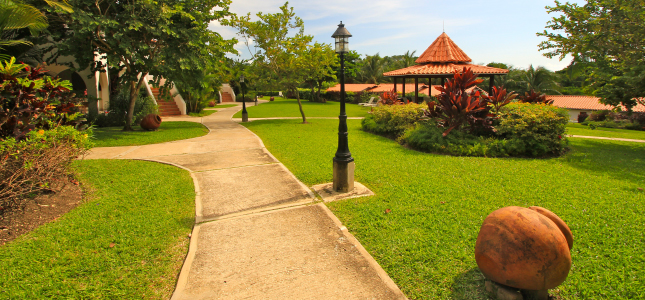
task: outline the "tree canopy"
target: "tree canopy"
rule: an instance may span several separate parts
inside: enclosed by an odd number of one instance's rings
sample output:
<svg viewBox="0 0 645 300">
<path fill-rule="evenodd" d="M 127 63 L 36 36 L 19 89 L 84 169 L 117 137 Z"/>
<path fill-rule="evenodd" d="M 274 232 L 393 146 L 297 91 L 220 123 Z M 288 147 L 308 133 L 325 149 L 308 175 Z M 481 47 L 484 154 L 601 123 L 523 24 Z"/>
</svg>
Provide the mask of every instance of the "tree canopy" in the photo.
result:
<svg viewBox="0 0 645 300">
<path fill-rule="evenodd" d="M 61 54 L 74 56 L 81 69 L 89 66 L 96 70 L 103 69 L 103 61 L 95 59 L 95 53 L 102 58 L 106 58 L 109 65 L 120 70 L 119 77 L 130 89 L 130 106 L 124 130 L 131 130 L 132 116 L 138 93 L 147 75 L 164 76 L 168 81 L 183 80 L 195 74 L 203 74 L 202 69 L 218 67 L 225 52 L 236 52 L 233 48 L 235 40 L 225 40 L 218 33 L 208 30 L 209 23 L 231 15 L 228 9 L 231 0 L 200 0 L 196 1 L 166 0 L 148 1 L 140 0 L 110 1 L 76 0 L 73 4 L 75 8 L 74 13 L 62 17 L 67 21 L 63 29 L 61 42 L 57 45 Z"/>
<path fill-rule="evenodd" d="M 645 0 L 589 0 L 582 6 L 574 3 L 555 1 L 555 5 L 546 7 L 548 13 L 559 13 L 560 15 L 548 22 L 545 30 L 537 35 L 548 38 L 538 46 L 547 57 L 558 57 L 562 60 L 569 54 L 579 61 L 588 61 L 592 63 L 589 88 L 595 94 L 601 98 L 601 102 L 611 105 L 622 105 L 629 110 L 636 104 L 635 98 L 645 96 Z"/>
</svg>

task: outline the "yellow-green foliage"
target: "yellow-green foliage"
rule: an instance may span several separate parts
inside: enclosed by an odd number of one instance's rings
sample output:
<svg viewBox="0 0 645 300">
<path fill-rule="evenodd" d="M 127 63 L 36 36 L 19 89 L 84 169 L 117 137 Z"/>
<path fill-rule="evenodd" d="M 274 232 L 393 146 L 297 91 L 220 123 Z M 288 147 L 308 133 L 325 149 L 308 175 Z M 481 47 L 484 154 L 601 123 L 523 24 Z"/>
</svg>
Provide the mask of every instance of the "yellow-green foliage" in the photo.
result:
<svg viewBox="0 0 645 300">
<path fill-rule="evenodd" d="M 384 105 L 375 108 L 371 115 L 368 115 L 363 121 L 363 128 L 367 131 L 379 134 L 389 134 L 400 135 L 408 128 L 413 127 L 415 123 L 416 123 L 423 118 L 423 111 L 424 105 L 415 104 L 411 103 L 406 105 Z"/>
<path fill-rule="evenodd" d="M 548 154 L 560 154 L 566 147 L 567 141 L 565 135 L 566 126 L 568 123 L 568 114 L 564 109 L 548 105 L 521 103 L 515 103 L 505 106 L 501 112 L 500 123 L 495 126 L 500 136 L 509 140 L 521 141 L 521 145 L 517 152 L 529 154 L 533 156 L 538 156 Z"/>
</svg>

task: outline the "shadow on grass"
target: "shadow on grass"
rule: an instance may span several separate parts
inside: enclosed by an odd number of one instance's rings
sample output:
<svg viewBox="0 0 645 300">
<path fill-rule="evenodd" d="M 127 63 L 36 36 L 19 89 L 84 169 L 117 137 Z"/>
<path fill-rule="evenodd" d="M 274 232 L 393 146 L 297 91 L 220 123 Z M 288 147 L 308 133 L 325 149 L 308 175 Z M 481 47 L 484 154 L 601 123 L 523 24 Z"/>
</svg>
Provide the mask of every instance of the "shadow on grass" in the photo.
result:
<svg viewBox="0 0 645 300">
<path fill-rule="evenodd" d="M 452 289 L 452 293 L 450 299 L 468 300 L 477 299 L 489 299 L 488 294 L 485 289 L 485 278 L 478 268 L 473 268 L 454 278 Z"/>
<path fill-rule="evenodd" d="M 642 183 L 645 179 L 645 175 L 642 171 L 645 167 L 645 144 L 630 142 L 609 141 L 585 139 L 576 139 L 571 142 L 572 151 L 562 158 L 562 161 L 575 168 L 599 175 L 609 176 L 616 179 L 636 183 Z"/>
</svg>

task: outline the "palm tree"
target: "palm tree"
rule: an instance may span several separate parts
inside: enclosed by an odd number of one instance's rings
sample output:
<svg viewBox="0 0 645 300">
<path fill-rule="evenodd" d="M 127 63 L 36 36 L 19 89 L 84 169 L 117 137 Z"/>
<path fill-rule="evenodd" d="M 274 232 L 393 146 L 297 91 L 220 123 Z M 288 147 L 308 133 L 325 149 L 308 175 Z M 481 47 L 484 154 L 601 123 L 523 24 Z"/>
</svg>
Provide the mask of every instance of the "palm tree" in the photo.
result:
<svg viewBox="0 0 645 300">
<path fill-rule="evenodd" d="M 555 89 L 558 85 L 555 79 L 555 74 L 547 69 L 543 67 L 534 68 L 531 64 L 530 67 L 524 72 L 523 76 L 523 83 L 526 88 L 526 91 L 533 90 L 540 93 L 552 93 L 559 94 L 561 93 Z"/>
<path fill-rule="evenodd" d="M 383 75 L 385 63 L 386 62 L 384 58 L 380 57 L 379 53 L 372 56 L 368 56 L 363 60 L 362 65 L 360 71 L 360 76 L 363 82 L 375 84 L 381 83 L 383 80 Z"/>
<path fill-rule="evenodd" d="M 5 54 L 5 47 L 11 47 L 21 45 L 33 46 L 32 42 L 17 38 L 19 29 L 28 29 L 30 34 L 34 35 L 43 30 L 48 26 L 47 18 L 43 13 L 33 6 L 25 4 L 17 0 L 0 0 L 0 61 L 4 61 L 9 59 L 9 55 Z M 53 0 L 45 0 L 50 6 L 58 8 L 66 12 L 72 12 L 72 8 L 67 4 L 66 0 L 61 2 Z"/>
</svg>

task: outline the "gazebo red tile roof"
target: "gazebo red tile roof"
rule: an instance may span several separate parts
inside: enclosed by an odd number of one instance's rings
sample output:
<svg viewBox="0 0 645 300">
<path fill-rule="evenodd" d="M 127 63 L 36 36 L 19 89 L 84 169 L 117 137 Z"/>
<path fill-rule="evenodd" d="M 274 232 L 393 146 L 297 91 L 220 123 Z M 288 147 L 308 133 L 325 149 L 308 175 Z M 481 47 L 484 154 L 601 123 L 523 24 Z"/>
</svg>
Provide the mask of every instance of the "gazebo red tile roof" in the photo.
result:
<svg viewBox="0 0 645 300">
<path fill-rule="evenodd" d="M 426 49 L 416 61 L 417 64 L 432 63 L 461 62 L 470 62 L 472 61 L 461 48 L 456 45 L 448 35 L 444 32 Z"/>
<path fill-rule="evenodd" d="M 494 84 L 494 76 L 507 74 L 509 70 L 471 64 L 471 60 L 459 46 L 444 32 L 436 39 L 416 61 L 417 65 L 383 73 L 384 77 L 392 77 L 395 84 L 398 78 L 408 79 L 413 77 L 417 84 L 419 78 L 431 80 L 431 78 L 441 78 L 443 84 L 444 80 L 452 77 L 455 72 L 461 73 L 466 68 L 470 68 L 477 76 L 490 78 L 488 91 L 491 92 Z M 415 103 L 420 100 L 415 96 Z"/>
<path fill-rule="evenodd" d="M 425 75 L 429 74 L 436 75 L 452 75 L 456 71 L 460 72 L 463 70 L 464 66 L 472 69 L 473 73 L 481 75 L 504 75 L 508 73 L 508 70 L 490 67 L 471 64 L 458 64 L 449 63 L 445 64 L 430 64 L 416 65 L 401 69 L 384 73 L 383 76 L 421 75 Z"/>
</svg>

